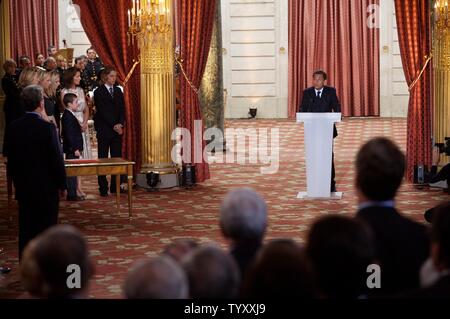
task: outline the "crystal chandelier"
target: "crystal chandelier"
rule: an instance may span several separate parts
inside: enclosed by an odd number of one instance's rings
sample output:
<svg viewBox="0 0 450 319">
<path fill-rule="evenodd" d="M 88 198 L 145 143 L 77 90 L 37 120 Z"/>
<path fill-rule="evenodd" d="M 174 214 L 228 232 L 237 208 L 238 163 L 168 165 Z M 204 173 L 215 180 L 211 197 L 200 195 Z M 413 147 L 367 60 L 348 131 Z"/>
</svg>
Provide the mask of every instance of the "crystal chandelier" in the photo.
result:
<svg viewBox="0 0 450 319">
<path fill-rule="evenodd" d="M 435 3 L 434 10 L 434 15 L 435 29 L 436 35 L 439 39 L 440 38 L 446 35 L 449 30 L 450 26 L 450 18 L 448 1 L 446 0 L 445 1 L 441 0 L 437 0 Z"/>
<path fill-rule="evenodd" d="M 150 39 L 154 39 L 157 35 L 165 35 L 171 32 L 172 28 L 172 19 L 169 4 L 163 0 L 132 0 L 132 8 L 128 9 L 128 41 L 133 45 L 136 38 L 141 46 L 142 44 L 142 40 L 144 45 L 146 45 Z"/>
</svg>

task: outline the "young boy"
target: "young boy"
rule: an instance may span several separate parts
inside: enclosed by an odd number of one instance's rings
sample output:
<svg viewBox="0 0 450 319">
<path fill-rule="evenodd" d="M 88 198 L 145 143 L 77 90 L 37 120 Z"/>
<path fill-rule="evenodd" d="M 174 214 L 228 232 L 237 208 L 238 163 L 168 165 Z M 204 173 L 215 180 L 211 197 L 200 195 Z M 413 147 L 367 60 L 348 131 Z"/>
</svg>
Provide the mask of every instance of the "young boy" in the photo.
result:
<svg viewBox="0 0 450 319">
<path fill-rule="evenodd" d="M 61 123 L 62 128 L 61 133 L 63 141 L 63 150 L 66 156 L 66 159 L 79 159 L 83 151 L 83 143 L 81 126 L 78 120 L 73 113 L 78 107 L 78 98 L 76 94 L 69 93 L 64 96 L 63 101 L 65 108 L 62 118 Z M 77 177 L 68 177 L 67 181 L 68 190 L 67 201 L 80 201 L 84 199 L 77 195 Z"/>
</svg>

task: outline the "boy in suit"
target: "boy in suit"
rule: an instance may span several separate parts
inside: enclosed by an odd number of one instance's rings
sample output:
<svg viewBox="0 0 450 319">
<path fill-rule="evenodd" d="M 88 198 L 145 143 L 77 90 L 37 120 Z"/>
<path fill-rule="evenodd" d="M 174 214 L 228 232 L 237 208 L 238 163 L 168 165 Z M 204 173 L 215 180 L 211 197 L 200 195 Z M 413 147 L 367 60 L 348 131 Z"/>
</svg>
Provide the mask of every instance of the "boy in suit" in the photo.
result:
<svg viewBox="0 0 450 319">
<path fill-rule="evenodd" d="M 66 155 L 66 159 L 79 159 L 83 151 L 83 143 L 81 127 L 79 122 L 73 113 L 78 109 L 78 98 L 75 94 L 69 93 L 64 96 L 63 101 L 65 108 L 61 121 L 62 125 L 62 129 L 61 133 L 63 141 L 63 150 Z M 84 199 L 82 197 L 77 195 L 77 177 L 67 177 L 68 192 L 67 199 L 69 201 L 79 201 Z"/>
<path fill-rule="evenodd" d="M 95 127 L 97 132 L 98 150 L 98 158 L 109 158 L 109 152 L 112 158 L 122 158 L 122 137 L 124 132 L 125 118 L 125 103 L 123 91 L 120 87 L 116 86 L 117 76 L 115 69 L 111 67 L 106 67 L 102 73 L 102 81 L 105 83 L 95 90 L 94 99 L 96 111 L 94 118 Z M 108 196 L 108 182 L 105 176 L 99 176 L 98 179 L 100 195 L 104 197 Z M 110 193 L 116 193 L 116 187 L 115 178 L 111 176 Z M 125 177 L 121 175 L 121 183 L 125 183 Z M 125 192 L 122 188 L 121 191 Z"/>
</svg>

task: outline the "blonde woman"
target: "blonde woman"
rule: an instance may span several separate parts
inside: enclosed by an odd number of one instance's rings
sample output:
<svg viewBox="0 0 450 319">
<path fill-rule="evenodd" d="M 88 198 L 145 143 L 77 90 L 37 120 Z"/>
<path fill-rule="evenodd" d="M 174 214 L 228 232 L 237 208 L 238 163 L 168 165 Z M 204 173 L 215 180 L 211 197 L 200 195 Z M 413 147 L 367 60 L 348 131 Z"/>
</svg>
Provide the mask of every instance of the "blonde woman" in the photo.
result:
<svg viewBox="0 0 450 319">
<path fill-rule="evenodd" d="M 32 85 L 37 85 L 39 81 L 39 78 L 38 73 L 39 69 L 35 67 L 30 67 L 32 68 L 26 68 L 21 71 L 17 84 L 19 90 L 21 94 L 23 90 L 26 86 Z M 21 117 L 26 114 L 25 113 L 25 109 L 23 103 L 23 102 L 20 98 L 20 102 L 17 106 L 17 109 L 14 113 L 16 117 L 16 119 Z"/>
<path fill-rule="evenodd" d="M 93 159 L 92 152 L 90 136 L 88 127 L 89 113 L 88 100 L 85 95 L 83 90 L 80 86 L 81 77 L 81 73 L 79 69 L 73 67 L 66 70 L 64 74 L 64 82 L 65 88 L 61 92 L 61 103 L 63 104 L 64 95 L 68 93 L 72 93 L 78 96 L 78 110 L 74 114 L 78 120 L 80 124 L 82 130 L 83 146 L 83 150 L 82 159 Z M 81 186 L 81 179 L 78 179 L 78 184 L 77 195 L 81 197 L 86 197 L 86 194 L 82 191 Z"/>
<path fill-rule="evenodd" d="M 51 84 L 51 76 L 49 72 L 43 70 L 39 70 L 38 73 L 38 85 L 42 87 L 44 94 L 44 102 L 45 100 L 45 93 L 49 88 Z M 56 122 L 53 116 L 50 116 L 46 108 L 44 108 L 42 114 L 43 119 L 56 125 Z"/>
<path fill-rule="evenodd" d="M 60 126 L 60 113 L 57 96 L 57 91 L 60 84 L 60 74 L 56 71 L 46 72 L 50 80 L 50 85 L 46 88 L 44 88 L 44 93 L 45 111 L 51 122 L 55 124 L 59 130 Z"/>
</svg>

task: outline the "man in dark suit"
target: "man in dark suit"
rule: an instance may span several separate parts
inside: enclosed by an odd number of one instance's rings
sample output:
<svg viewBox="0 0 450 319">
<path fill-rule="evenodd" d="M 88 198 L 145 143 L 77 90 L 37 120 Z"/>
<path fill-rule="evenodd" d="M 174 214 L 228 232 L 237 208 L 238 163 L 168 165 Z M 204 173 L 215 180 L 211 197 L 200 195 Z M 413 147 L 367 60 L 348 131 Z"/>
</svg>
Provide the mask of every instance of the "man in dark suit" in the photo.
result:
<svg viewBox="0 0 450 319">
<path fill-rule="evenodd" d="M 117 78 L 117 73 L 113 67 L 107 67 L 102 73 L 104 84 L 96 89 L 94 95 L 94 99 L 96 110 L 94 117 L 94 122 L 97 133 L 98 147 L 98 158 L 108 158 L 110 153 L 112 158 L 118 158 L 122 157 L 122 139 L 125 122 L 125 104 L 124 95 L 121 88 L 115 85 Z M 108 182 L 105 176 L 99 176 L 98 179 L 100 195 L 104 197 L 108 195 Z M 116 190 L 116 184 L 115 179 L 112 175 L 111 179 L 110 192 L 115 194 Z M 120 182 L 125 183 L 125 178 L 123 175 Z"/>
<path fill-rule="evenodd" d="M 8 150 L 7 165 L 8 172 L 12 178 L 16 191 L 16 196 L 19 206 L 19 257 L 29 241 L 48 228 L 56 224 L 58 219 L 59 203 L 60 196 L 64 196 L 66 192 L 66 176 L 63 158 L 55 127 L 52 123 L 43 120 L 41 116 L 44 110 L 44 103 L 42 87 L 36 85 L 32 85 L 25 88 L 22 93 L 23 102 L 27 113 L 21 118 L 13 122 L 10 126 L 6 141 Z"/>
<path fill-rule="evenodd" d="M 323 70 L 319 70 L 313 73 L 313 87 L 308 88 L 303 92 L 303 96 L 299 112 L 322 113 L 329 113 L 334 112 L 341 113 L 341 106 L 336 93 L 336 89 L 325 85 L 328 76 Z M 331 192 L 336 192 L 334 157 L 334 153 L 333 152 L 332 167 Z M 334 125 L 334 137 L 335 139 L 338 135 L 336 127 Z"/>
<path fill-rule="evenodd" d="M 63 141 L 63 150 L 66 155 L 66 159 L 79 159 L 83 151 L 83 142 L 81 126 L 78 120 L 73 113 L 78 109 L 78 99 L 77 95 L 70 93 L 64 95 L 63 101 L 65 108 L 61 121 L 62 125 L 62 129 L 61 133 Z M 67 201 L 79 201 L 84 199 L 77 194 L 77 177 L 67 177 L 68 191 Z"/>
<path fill-rule="evenodd" d="M 359 204 L 359 210 L 356 216 L 363 220 L 372 228 L 375 238 L 376 259 L 381 265 L 381 288 L 374 291 L 374 295 L 381 295 L 394 294 L 414 289 L 419 287 L 420 270 L 429 255 L 429 243 L 426 227 L 408 219 L 400 214 L 395 207 L 395 197 L 404 177 L 405 167 L 405 157 L 401 150 L 391 141 L 385 138 L 377 138 L 370 141 L 361 148 L 356 158 L 356 186 Z"/>
</svg>

